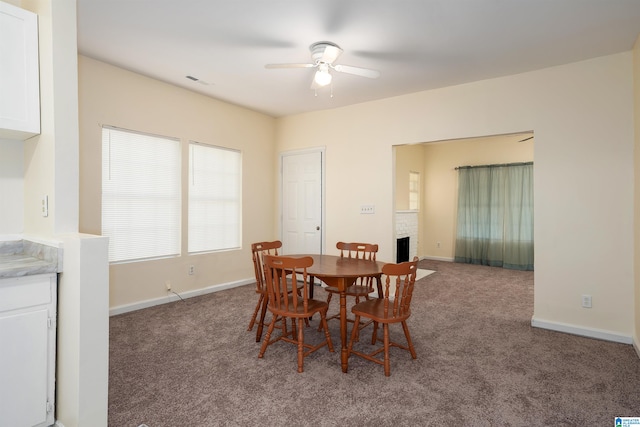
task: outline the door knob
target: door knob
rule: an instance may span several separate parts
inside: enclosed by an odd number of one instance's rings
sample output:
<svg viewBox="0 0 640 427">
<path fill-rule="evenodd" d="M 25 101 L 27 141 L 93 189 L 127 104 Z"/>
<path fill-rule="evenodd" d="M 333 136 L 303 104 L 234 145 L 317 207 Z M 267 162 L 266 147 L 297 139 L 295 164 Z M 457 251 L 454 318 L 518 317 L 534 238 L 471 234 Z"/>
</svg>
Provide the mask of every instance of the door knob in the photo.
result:
<svg viewBox="0 0 640 427">
<path fill-rule="evenodd" d="M 317 226 L 316 229 L 318 232 L 320 230 L 320 226 Z"/>
</svg>

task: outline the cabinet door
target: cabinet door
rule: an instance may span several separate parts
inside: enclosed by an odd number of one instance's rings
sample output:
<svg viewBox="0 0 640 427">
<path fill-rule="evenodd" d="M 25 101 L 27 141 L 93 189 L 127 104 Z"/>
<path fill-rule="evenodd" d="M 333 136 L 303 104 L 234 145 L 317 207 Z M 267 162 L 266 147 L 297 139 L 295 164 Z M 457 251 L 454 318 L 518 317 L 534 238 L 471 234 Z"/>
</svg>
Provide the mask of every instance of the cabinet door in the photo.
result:
<svg viewBox="0 0 640 427">
<path fill-rule="evenodd" d="M 40 133 L 39 79 L 38 50 L 38 38 L 37 15 L 31 12 L 4 2 L 0 1 L 0 58 L 2 58 L 0 65 L 0 138 L 23 140 Z"/>
<path fill-rule="evenodd" d="M 48 311 L 47 307 L 41 307 L 28 311 L 9 315 L 0 313 L 0 426 L 27 426 L 46 425 L 48 414 L 47 402 L 48 398 Z"/>
<path fill-rule="evenodd" d="M 56 274 L 37 275 L 0 279 L 0 426 L 41 427 L 54 424 L 55 384 L 56 306 L 57 305 Z"/>
</svg>

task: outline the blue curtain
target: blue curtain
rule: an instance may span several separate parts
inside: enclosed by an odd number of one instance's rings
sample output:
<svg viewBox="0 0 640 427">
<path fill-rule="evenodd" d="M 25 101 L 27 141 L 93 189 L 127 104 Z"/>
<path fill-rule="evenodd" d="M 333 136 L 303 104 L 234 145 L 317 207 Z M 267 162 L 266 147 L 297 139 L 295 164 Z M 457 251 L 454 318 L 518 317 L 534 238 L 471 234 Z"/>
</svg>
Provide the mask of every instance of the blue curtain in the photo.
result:
<svg viewBox="0 0 640 427">
<path fill-rule="evenodd" d="M 519 164 L 495 165 L 458 168 L 459 177 L 457 231 L 455 251 L 455 261 L 460 262 L 501 267 L 520 270 L 534 270 L 533 213 L 533 163 L 519 163 Z"/>
</svg>

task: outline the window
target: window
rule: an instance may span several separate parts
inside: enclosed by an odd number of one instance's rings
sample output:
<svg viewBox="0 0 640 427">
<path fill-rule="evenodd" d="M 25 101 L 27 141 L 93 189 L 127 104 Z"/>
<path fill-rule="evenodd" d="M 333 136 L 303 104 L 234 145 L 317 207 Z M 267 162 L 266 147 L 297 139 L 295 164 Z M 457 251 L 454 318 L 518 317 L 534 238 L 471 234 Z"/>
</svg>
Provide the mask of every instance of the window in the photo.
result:
<svg viewBox="0 0 640 427">
<path fill-rule="evenodd" d="M 129 261 L 180 255 L 180 210 L 181 206 L 180 181 L 180 142 L 176 139 L 168 138 L 108 127 L 102 128 L 102 235 L 109 237 L 109 262 Z"/>
<path fill-rule="evenodd" d="M 458 168 L 458 210 L 455 261 L 522 270 L 534 270 L 533 162 L 500 165 L 468 166 Z"/>
<path fill-rule="evenodd" d="M 241 244 L 241 155 L 239 151 L 191 142 L 189 146 L 189 162 L 188 249 L 189 253 L 239 248 Z"/>
<path fill-rule="evenodd" d="M 420 183 L 420 172 L 409 172 L 409 210 L 419 210 L 420 206 L 420 199 L 419 195 L 420 187 L 419 183 Z"/>
</svg>

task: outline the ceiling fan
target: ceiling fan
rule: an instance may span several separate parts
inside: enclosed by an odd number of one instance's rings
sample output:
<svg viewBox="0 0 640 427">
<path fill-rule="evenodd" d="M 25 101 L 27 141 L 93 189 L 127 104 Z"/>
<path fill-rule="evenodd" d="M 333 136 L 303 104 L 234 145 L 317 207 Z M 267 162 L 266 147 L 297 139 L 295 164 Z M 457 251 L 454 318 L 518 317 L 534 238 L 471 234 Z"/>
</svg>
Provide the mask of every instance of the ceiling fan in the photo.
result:
<svg viewBox="0 0 640 427">
<path fill-rule="evenodd" d="M 343 51 L 337 44 L 326 41 L 320 41 L 310 45 L 309 49 L 311 53 L 312 63 L 296 63 L 274 64 L 266 64 L 265 67 L 269 69 L 276 68 L 317 68 L 311 85 L 311 89 L 317 89 L 329 85 L 332 80 L 331 70 L 338 72 L 350 74 L 370 78 L 378 78 L 380 74 L 378 71 L 369 69 L 345 65 L 334 65 L 334 63 Z"/>
</svg>

